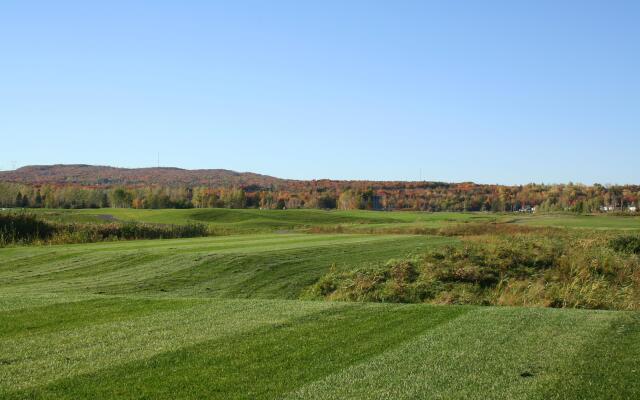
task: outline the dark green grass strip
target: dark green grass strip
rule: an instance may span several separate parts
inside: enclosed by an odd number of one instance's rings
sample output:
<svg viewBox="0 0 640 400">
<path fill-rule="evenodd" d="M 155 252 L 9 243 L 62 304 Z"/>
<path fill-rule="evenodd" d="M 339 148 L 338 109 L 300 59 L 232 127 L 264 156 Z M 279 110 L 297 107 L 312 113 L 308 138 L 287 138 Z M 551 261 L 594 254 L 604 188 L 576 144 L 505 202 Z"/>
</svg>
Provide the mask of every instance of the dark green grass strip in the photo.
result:
<svg viewBox="0 0 640 400">
<path fill-rule="evenodd" d="M 272 399 L 291 391 L 298 387 L 385 351 L 426 331 L 464 314 L 468 308 L 414 306 L 361 305 L 323 312 L 286 323 L 273 325 L 236 336 L 204 343 L 159 355 L 146 360 L 127 364 L 114 368 L 58 381 L 46 386 L 8 394 L 6 399 L 65 399 L 106 398 L 169 399 Z"/>
<path fill-rule="evenodd" d="M 178 300 L 160 300 L 138 299 L 114 298 L 96 299 L 65 303 L 0 312 L 0 339 L 26 335 L 32 335 L 75 328 L 88 325 L 118 320 L 124 320 L 157 312 L 178 309 L 184 306 L 185 302 Z"/>
<path fill-rule="evenodd" d="M 618 317 L 618 313 L 590 311 L 513 308 L 477 308 L 472 312 L 441 326 L 402 346 L 305 386 L 286 399 L 322 400 L 355 399 L 561 399 L 569 398 L 597 399 L 637 398 L 637 384 L 627 382 L 629 375 L 610 380 L 623 367 L 633 371 L 632 364 L 638 363 L 637 353 L 628 353 L 628 346 L 606 330 Z M 592 391 L 579 380 L 572 377 L 589 377 L 592 387 L 599 386 L 599 391 Z M 583 354 L 576 358 L 582 349 L 592 350 L 594 354 L 585 359 Z M 638 339 L 632 335 L 625 339 L 629 344 Z M 615 363 L 608 364 L 610 359 L 617 359 Z"/>
</svg>

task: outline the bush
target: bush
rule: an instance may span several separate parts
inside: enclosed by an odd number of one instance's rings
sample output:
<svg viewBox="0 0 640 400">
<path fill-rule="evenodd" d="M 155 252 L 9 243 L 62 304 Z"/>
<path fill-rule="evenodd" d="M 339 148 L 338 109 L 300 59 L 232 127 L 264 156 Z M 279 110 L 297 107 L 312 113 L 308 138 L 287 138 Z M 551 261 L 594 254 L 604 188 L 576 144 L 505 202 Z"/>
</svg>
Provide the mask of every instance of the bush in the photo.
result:
<svg viewBox="0 0 640 400">
<path fill-rule="evenodd" d="M 640 258 L 629 251 L 615 251 L 608 246 L 608 236 L 591 233 L 584 237 L 550 237 L 531 234 L 511 236 L 490 235 L 474 239 L 465 239 L 462 246 L 452 246 L 431 250 L 417 258 L 390 261 L 383 268 L 336 272 L 334 268 L 311 287 L 308 293 L 313 297 L 334 300 L 415 303 L 494 305 L 560 307 L 600 309 L 640 310 Z"/>
<path fill-rule="evenodd" d="M 624 236 L 619 236 L 611 240 L 609 244 L 612 249 L 616 251 L 621 252 L 635 254 L 640 254 L 640 236 L 636 235 L 626 235 Z"/>
<path fill-rule="evenodd" d="M 0 246 L 5 246 L 11 244 L 22 244 L 45 243 L 53 244 L 97 242 L 107 240 L 163 239 L 182 238 L 208 236 L 210 233 L 207 226 L 203 224 L 173 225 L 150 224 L 136 223 L 131 222 L 125 223 L 94 224 L 90 223 L 72 223 L 68 224 L 47 222 L 40 219 L 35 215 L 26 213 L 10 213 L 8 214 L 0 214 Z"/>
<path fill-rule="evenodd" d="M 207 226 L 203 224 L 175 225 L 146 224 L 128 222 L 130 223 L 91 224 L 82 224 L 76 223 L 63 226 L 52 240 L 58 243 L 67 243 L 90 242 L 109 240 L 163 239 L 183 238 L 194 237 L 208 236 L 209 232 Z"/>
<path fill-rule="evenodd" d="M 536 233 L 553 235 L 560 233 L 562 229 L 550 227 L 538 227 L 509 223 L 497 223 L 475 222 L 461 223 L 445 226 L 439 229 L 437 233 L 446 236 L 474 236 L 492 234 L 511 235 Z"/>
<path fill-rule="evenodd" d="M 14 213 L 0 214 L 0 245 L 6 245 L 14 243 L 31 243 L 36 241 L 49 239 L 55 232 L 55 227 L 48 223 L 39 219 L 33 214 L 22 212 L 18 213 Z"/>
</svg>

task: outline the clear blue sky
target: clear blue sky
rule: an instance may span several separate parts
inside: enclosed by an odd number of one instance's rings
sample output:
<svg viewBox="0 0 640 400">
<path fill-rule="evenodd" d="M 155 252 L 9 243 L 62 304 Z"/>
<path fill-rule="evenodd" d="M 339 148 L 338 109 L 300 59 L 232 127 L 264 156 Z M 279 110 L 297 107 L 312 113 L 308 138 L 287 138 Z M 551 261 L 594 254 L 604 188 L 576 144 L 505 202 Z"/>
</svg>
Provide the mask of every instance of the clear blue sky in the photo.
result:
<svg viewBox="0 0 640 400">
<path fill-rule="evenodd" d="M 423 179 L 491 183 L 561 182 L 640 183 L 640 1 L 313 1 L 72 1 L 3 0 L 0 6 L 0 170 L 29 164 L 82 163 L 135 167 L 154 166 L 159 151 L 161 165 L 188 168 L 222 168 L 263 173 L 288 178 L 349 178 L 418 180 L 421 169 Z"/>
</svg>

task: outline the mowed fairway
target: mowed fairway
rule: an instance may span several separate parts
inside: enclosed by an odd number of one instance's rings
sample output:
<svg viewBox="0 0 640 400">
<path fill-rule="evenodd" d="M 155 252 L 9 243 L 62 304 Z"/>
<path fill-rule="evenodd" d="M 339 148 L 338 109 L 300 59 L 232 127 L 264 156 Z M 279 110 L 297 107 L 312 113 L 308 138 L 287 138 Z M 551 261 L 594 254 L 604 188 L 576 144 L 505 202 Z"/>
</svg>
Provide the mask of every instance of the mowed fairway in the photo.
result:
<svg viewBox="0 0 640 400">
<path fill-rule="evenodd" d="M 311 228 L 343 227 L 353 229 L 396 227 L 425 227 L 436 228 L 450 224 L 470 222 L 488 222 L 498 220 L 502 217 L 486 213 L 459 213 L 449 212 L 437 213 L 415 212 L 390 212 L 355 210 L 348 211 L 305 209 L 276 210 L 240 209 L 172 209 L 146 210 L 110 208 L 106 209 L 53 210 L 41 209 L 30 210 L 47 219 L 63 222 L 84 222 L 105 223 L 114 221 L 171 224 L 204 223 L 219 233 L 257 233 L 288 230 L 307 230 Z"/>
<path fill-rule="evenodd" d="M 70 293 L 111 294 L 141 294 L 159 296 L 180 296 L 297 299 L 304 288 L 312 284 L 332 267 L 349 269 L 380 265 L 392 258 L 418 253 L 430 246 L 456 242 L 450 238 L 425 236 L 266 234 L 185 239 L 119 242 L 78 245 L 27 247 L 0 249 L 0 287 L 6 293 Z"/>
<path fill-rule="evenodd" d="M 638 398 L 640 391 L 640 318 L 639 313 L 573 310 L 323 302 L 299 300 L 305 289 L 331 268 L 350 269 L 381 266 L 390 259 L 418 253 L 430 247 L 457 243 L 455 238 L 403 235 L 363 235 L 277 234 L 273 233 L 188 239 L 115 242 L 76 245 L 0 248 L 0 399 L 352 399 L 487 399 L 531 399 Z"/>
<path fill-rule="evenodd" d="M 331 211 L 308 209 L 276 210 L 236 209 L 172 209 L 150 210 L 122 209 L 97 209 L 63 210 L 34 209 L 29 210 L 47 219 L 62 222 L 82 222 L 105 223 L 117 221 L 168 224 L 202 223 L 208 225 L 214 232 L 222 234 L 259 233 L 290 231 L 307 231 L 314 228 L 343 228 L 351 232 L 385 232 L 385 230 L 407 230 L 425 228 L 439 228 L 458 224 L 494 222 L 498 223 L 578 229 L 640 230 L 640 216 L 596 215 L 582 215 L 566 213 L 546 214 L 494 213 L 472 212 L 467 213 L 398 211 L 390 212 L 355 210 L 345 211 Z"/>
</svg>

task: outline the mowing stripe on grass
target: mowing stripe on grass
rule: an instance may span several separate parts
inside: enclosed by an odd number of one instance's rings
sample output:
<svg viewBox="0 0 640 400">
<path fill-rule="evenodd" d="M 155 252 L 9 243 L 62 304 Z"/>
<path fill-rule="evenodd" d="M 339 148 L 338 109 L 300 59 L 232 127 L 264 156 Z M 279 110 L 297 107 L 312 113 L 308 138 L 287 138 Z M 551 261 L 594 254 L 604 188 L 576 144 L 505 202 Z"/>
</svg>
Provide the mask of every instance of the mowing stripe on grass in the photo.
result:
<svg viewBox="0 0 640 400">
<path fill-rule="evenodd" d="M 326 234 L 321 235 L 299 234 L 263 234 L 261 235 L 247 235 L 177 239 L 136 240 L 126 241 L 60 245 L 33 247 L 35 246 L 14 248 L 0 249 L 0 258 L 9 257 L 14 257 L 26 254 L 33 254 L 57 252 L 107 252 L 131 250 L 143 250 L 166 251 L 171 253 L 204 251 L 213 252 L 223 252 L 229 250 L 234 252 L 241 248 L 244 252 L 255 251 L 268 251 L 279 249 L 302 247 L 307 247 L 311 245 L 327 245 L 354 242 L 383 241 L 399 237 L 388 235 L 378 235 Z"/>
<path fill-rule="evenodd" d="M 287 399 L 414 399 L 418 398 L 453 399 L 545 399 L 548 394 L 547 389 L 571 374 L 574 366 L 565 364 L 564 360 L 572 359 L 575 353 L 605 332 L 610 323 L 617 318 L 617 313 L 538 309 L 480 308 L 431 331 L 411 342 L 351 368 L 336 373 L 320 381 L 312 383 L 291 394 Z M 591 361 L 588 368 L 607 369 L 607 365 Z M 619 392 L 629 394 L 624 387 Z M 608 349 L 617 345 L 610 343 Z"/>
<path fill-rule="evenodd" d="M 449 238 L 418 236 L 384 236 L 322 235 L 273 235 L 265 238 L 245 236 L 243 241 L 236 238 L 208 238 L 201 242 L 208 245 L 195 251 L 174 251 L 183 240 L 159 241 L 163 245 L 149 250 L 143 242 L 139 250 L 132 250 L 130 243 L 108 243 L 103 245 L 112 249 L 108 252 L 86 250 L 81 253 L 73 251 L 71 257 L 63 252 L 64 246 L 54 246 L 49 249 L 51 256 L 48 263 L 41 259 L 34 266 L 23 263 L 13 268 L 7 267 L 0 273 L 0 288 L 7 293 L 61 293 L 125 294 L 138 293 L 177 296 L 228 297 L 245 298 L 297 298 L 305 287 L 312 284 L 334 264 L 349 269 L 383 263 L 390 259 L 424 251 L 430 247 L 454 242 Z M 36 253 L 40 253 L 43 248 L 29 248 Z M 3 254 L 0 250 L 0 264 L 4 263 Z M 67 247 L 77 249 L 76 244 Z M 90 249 L 96 245 L 86 245 Z"/>
<path fill-rule="evenodd" d="M 184 308 L 184 301 L 160 299 L 156 300 L 144 299 L 133 300 L 124 298 L 112 297 L 86 300 L 6 311 L 0 311 L 0 340 L 12 337 L 41 334 L 41 333 L 61 331 L 88 325 L 132 318 L 169 310 Z"/>
<path fill-rule="evenodd" d="M 123 292 L 156 292 L 162 290 L 175 295 L 246 298 L 298 298 L 303 289 L 312 284 L 335 264 L 337 268 L 353 269 L 358 267 L 385 263 L 391 258 L 420 252 L 441 242 L 418 237 L 411 237 L 396 240 L 373 243 L 353 244 L 313 247 L 302 249 L 291 249 L 255 254 L 212 255 L 204 256 L 206 262 L 191 265 L 187 268 L 180 268 L 170 273 L 146 280 L 134 288 L 123 288 Z M 117 289 L 108 287 L 107 291 Z"/>
<path fill-rule="evenodd" d="M 56 304 L 90 300 L 93 299 L 100 298 L 103 296 L 91 294 L 70 294 L 48 293 L 29 293 L 28 295 L 11 293 L 6 293 L 3 288 L 3 291 L 0 295 L 0 311 L 6 311 L 17 310 L 35 307 L 41 307 Z"/>
<path fill-rule="evenodd" d="M 162 254 L 143 252 L 139 252 L 131 254 L 115 254 L 108 258 L 100 257 L 90 254 L 85 254 L 73 257 L 66 257 L 61 260 L 59 259 L 52 260 L 44 266 L 32 265 L 32 266 L 13 269 L 11 271 L 0 274 L 0 286 L 5 285 L 22 285 L 36 282 L 53 281 L 62 280 L 68 278 L 93 277 L 98 273 L 105 273 L 133 267 L 157 260 L 165 256 Z"/>
<path fill-rule="evenodd" d="M 342 308 L 347 304 L 313 302 L 230 300 L 210 300 L 184 299 L 182 307 L 174 310 L 155 312 L 149 315 L 137 314 L 126 320 L 101 321 L 87 326 L 75 326 L 68 329 L 0 339 L 0 345 L 2 362 L 0 366 L 0 398 L 10 391 L 46 384 L 55 380 L 119 365 L 210 340 L 237 335 L 264 325 L 283 324 L 292 319 L 327 309 Z M 153 303 L 146 304 L 153 309 Z"/>
<path fill-rule="evenodd" d="M 460 316 L 470 309 L 459 307 L 434 307 L 414 305 L 372 305 L 352 304 L 338 309 L 334 308 L 316 314 L 312 314 L 198 344 L 113 368 L 58 381 L 46 386 L 10 394 L 6 398 L 72 399 L 81 398 L 138 398 L 173 399 L 178 389 L 183 399 L 249 399 L 273 399 L 304 384 L 321 378 L 341 369 L 392 348 L 401 343 Z"/>
</svg>

